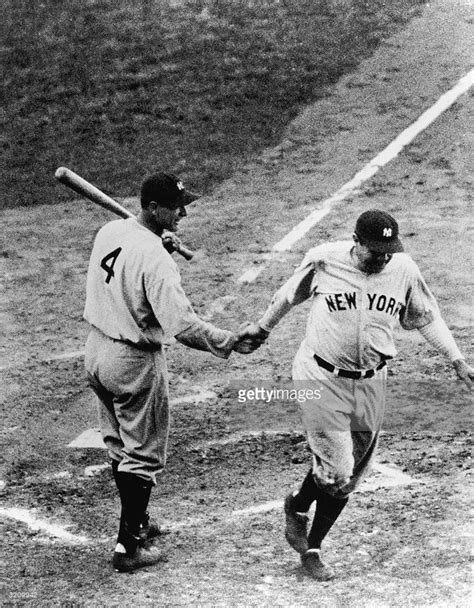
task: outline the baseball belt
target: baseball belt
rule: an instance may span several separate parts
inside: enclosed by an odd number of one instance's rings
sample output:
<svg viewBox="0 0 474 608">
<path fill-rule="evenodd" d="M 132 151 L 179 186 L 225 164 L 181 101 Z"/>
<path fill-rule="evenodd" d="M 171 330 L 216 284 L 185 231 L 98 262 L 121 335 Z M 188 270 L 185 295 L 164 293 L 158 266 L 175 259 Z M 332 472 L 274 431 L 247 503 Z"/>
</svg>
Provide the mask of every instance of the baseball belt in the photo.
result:
<svg viewBox="0 0 474 608">
<path fill-rule="evenodd" d="M 335 366 L 318 356 L 319 355 L 314 354 L 313 356 L 319 366 L 334 374 L 336 376 L 348 378 L 353 379 L 359 379 L 370 378 L 374 376 L 376 372 L 385 367 L 387 361 L 383 361 L 374 368 L 369 370 L 359 371 L 346 370 Z"/>
<path fill-rule="evenodd" d="M 156 352 L 162 350 L 162 345 L 155 343 L 142 343 L 138 344 L 127 340 L 121 340 L 109 337 L 113 342 L 118 343 L 122 343 L 127 345 L 140 351 L 147 352 Z"/>
</svg>

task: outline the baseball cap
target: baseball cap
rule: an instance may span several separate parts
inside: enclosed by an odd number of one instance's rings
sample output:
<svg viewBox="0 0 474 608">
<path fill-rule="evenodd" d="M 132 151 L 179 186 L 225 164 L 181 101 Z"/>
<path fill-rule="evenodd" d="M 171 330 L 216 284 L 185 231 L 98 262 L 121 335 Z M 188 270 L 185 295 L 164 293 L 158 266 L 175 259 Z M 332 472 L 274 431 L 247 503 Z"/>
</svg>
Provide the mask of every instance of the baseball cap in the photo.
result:
<svg viewBox="0 0 474 608">
<path fill-rule="evenodd" d="M 382 253 L 395 253 L 403 251 L 403 246 L 398 237 L 399 233 L 398 223 L 392 216 L 385 212 L 377 209 L 372 209 L 361 214 L 357 220 L 355 230 L 356 234 L 368 248 L 374 251 Z"/>
<path fill-rule="evenodd" d="M 159 205 L 166 208 L 173 209 L 187 205 L 199 198 L 199 195 L 193 193 L 186 190 L 182 182 L 175 174 L 160 172 L 147 177 L 141 186 L 141 204 L 144 206 L 153 201 Z"/>
</svg>

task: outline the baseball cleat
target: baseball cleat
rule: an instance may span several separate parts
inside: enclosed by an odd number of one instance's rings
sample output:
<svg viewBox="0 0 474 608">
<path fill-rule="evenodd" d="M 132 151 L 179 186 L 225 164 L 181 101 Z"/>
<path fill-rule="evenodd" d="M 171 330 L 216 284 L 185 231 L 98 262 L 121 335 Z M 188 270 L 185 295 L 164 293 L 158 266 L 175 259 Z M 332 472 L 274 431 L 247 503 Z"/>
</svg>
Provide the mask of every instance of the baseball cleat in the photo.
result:
<svg viewBox="0 0 474 608">
<path fill-rule="evenodd" d="M 115 550 L 113 558 L 113 567 L 118 572 L 131 572 L 141 568 L 154 565 L 159 562 L 165 560 L 164 551 L 152 544 L 147 544 L 144 546 L 139 546 L 133 554 L 125 553 Z"/>
<path fill-rule="evenodd" d="M 332 579 L 335 577 L 335 573 L 333 569 L 322 561 L 320 555 L 320 549 L 310 549 L 301 555 L 301 561 L 304 568 L 309 575 L 314 579 L 320 581 L 327 581 Z"/>
<path fill-rule="evenodd" d="M 292 507 L 291 504 L 293 496 L 291 494 L 286 497 L 284 504 L 284 508 L 286 519 L 285 537 L 290 546 L 296 551 L 301 554 L 303 554 L 308 550 L 307 531 L 308 517 L 295 511 Z"/>
</svg>

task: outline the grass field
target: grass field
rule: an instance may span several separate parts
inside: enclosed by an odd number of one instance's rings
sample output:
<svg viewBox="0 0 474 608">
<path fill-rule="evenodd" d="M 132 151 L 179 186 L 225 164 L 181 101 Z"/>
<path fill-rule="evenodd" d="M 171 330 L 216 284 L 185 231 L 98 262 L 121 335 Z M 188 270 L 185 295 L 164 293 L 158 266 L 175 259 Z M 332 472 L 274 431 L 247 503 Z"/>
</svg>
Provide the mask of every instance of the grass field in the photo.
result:
<svg viewBox="0 0 474 608">
<path fill-rule="evenodd" d="M 304 105 L 325 95 L 326 87 L 351 70 L 419 9 L 421 0 L 294 0 L 290 1 L 198 0 L 175 2 L 160 0 L 112 0 L 26 1 L 14 0 L 4 3 L 3 44 L 4 97 L 2 146 L 5 159 L 1 171 L 3 206 L 50 204 L 69 198 L 71 194 L 54 184 L 53 173 L 58 166 L 67 165 L 112 195 L 122 196 L 135 195 L 144 175 L 158 167 L 178 172 L 195 188 L 205 194 L 257 152 L 278 142 L 287 124 Z"/>
</svg>

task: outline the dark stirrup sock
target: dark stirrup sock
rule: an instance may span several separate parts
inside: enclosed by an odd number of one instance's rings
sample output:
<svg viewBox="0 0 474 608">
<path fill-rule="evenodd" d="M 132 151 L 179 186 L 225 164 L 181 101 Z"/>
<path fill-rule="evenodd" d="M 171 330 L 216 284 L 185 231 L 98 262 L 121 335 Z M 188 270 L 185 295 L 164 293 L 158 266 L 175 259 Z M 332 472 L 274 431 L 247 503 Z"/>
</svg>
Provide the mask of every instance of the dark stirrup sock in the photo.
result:
<svg viewBox="0 0 474 608">
<path fill-rule="evenodd" d="M 308 542 L 309 548 L 319 549 L 323 540 L 326 536 L 333 525 L 348 502 L 348 497 L 344 498 L 337 498 L 322 491 L 318 490 L 317 502 L 315 515 L 310 532 L 308 536 Z"/>
<path fill-rule="evenodd" d="M 300 489 L 296 495 L 292 499 L 291 504 L 292 508 L 301 513 L 306 513 L 314 501 L 317 497 L 319 490 L 316 485 L 312 473 L 312 469 L 310 469 L 302 484 Z"/>
<path fill-rule="evenodd" d="M 142 523 L 146 517 L 146 513 L 153 484 L 138 476 L 128 473 L 118 472 L 118 465 L 113 462 L 112 467 L 116 484 L 120 495 L 121 505 L 121 512 L 120 525 L 117 542 L 123 545 L 128 553 L 134 553 L 140 541 L 140 528 Z"/>
</svg>

